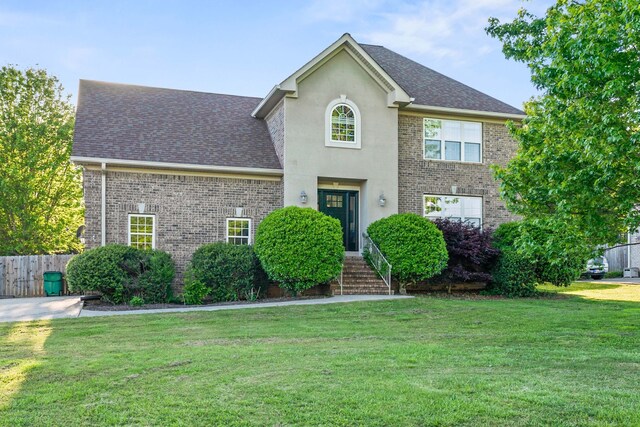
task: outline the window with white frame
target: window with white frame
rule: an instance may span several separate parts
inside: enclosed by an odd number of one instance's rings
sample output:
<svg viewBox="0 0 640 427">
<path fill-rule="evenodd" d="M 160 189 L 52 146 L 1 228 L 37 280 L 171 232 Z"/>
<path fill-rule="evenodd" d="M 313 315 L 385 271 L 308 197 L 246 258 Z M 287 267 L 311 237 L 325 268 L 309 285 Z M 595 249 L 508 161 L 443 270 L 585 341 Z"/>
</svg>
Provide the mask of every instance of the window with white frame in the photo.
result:
<svg viewBox="0 0 640 427">
<path fill-rule="evenodd" d="M 424 133 L 424 159 L 435 160 L 446 160 L 479 163 L 482 163 L 482 124 L 478 122 L 445 120 L 429 118 L 425 118 L 423 123 Z"/>
<path fill-rule="evenodd" d="M 340 98 L 333 100 L 327 107 L 325 115 L 326 131 L 325 145 L 330 147 L 349 148 L 360 148 L 360 126 L 360 115 L 359 110 L 353 101 L 346 98 L 346 95 L 341 95 Z"/>
<path fill-rule="evenodd" d="M 226 239 L 227 243 L 239 245 L 249 245 L 251 242 L 250 236 L 251 224 L 251 220 L 247 218 L 227 218 L 227 234 Z"/>
<path fill-rule="evenodd" d="M 140 249 L 155 249 L 155 215 L 135 214 L 129 214 L 128 235 L 128 241 L 130 246 Z"/>
<path fill-rule="evenodd" d="M 468 223 L 477 227 L 481 227 L 483 218 L 482 211 L 482 197 L 456 196 L 430 195 L 424 195 L 423 201 L 424 203 L 424 216 L 431 219 L 440 218 L 447 218 L 451 220 L 456 220 Z"/>
</svg>

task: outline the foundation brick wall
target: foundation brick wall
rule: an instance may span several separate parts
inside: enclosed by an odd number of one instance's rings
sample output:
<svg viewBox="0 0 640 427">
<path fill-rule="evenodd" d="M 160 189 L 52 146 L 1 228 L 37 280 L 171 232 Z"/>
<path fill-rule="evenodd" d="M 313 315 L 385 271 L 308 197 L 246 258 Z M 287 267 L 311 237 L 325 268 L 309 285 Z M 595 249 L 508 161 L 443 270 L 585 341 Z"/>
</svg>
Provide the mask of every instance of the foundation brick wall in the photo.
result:
<svg viewBox="0 0 640 427">
<path fill-rule="evenodd" d="M 203 244 L 226 240 L 226 218 L 236 217 L 236 207 L 243 207 L 243 216 L 251 219 L 251 240 L 255 235 L 255 229 L 263 218 L 273 210 L 283 206 L 283 187 L 281 181 L 269 181 L 254 179 L 224 178 L 201 176 L 189 176 L 107 171 L 106 200 L 106 243 L 128 244 L 128 213 L 138 213 L 138 203 L 145 203 L 145 214 L 156 214 L 156 248 L 169 252 L 176 263 L 177 277 L 176 282 L 181 284 L 185 267 L 195 249 Z M 87 249 L 99 246 L 101 241 L 101 171 L 84 169 L 84 193 L 86 206 L 85 221 L 85 236 Z"/>
<path fill-rule="evenodd" d="M 483 163 L 479 164 L 445 161 L 423 160 L 423 117 L 410 115 L 399 115 L 399 212 L 411 212 L 423 215 L 423 194 L 451 195 L 451 186 L 457 186 L 457 196 L 483 196 L 483 216 L 484 226 L 493 228 L 502 223 L 518 219 L 510 213 L 499 198 L 499 184 L 493 177 L 489 165 L 494 164 L 504 165 L 516 153 L 517 143 L 510 136 L 507 129 L 503 124 L 483 122 Z"/>
</svg>

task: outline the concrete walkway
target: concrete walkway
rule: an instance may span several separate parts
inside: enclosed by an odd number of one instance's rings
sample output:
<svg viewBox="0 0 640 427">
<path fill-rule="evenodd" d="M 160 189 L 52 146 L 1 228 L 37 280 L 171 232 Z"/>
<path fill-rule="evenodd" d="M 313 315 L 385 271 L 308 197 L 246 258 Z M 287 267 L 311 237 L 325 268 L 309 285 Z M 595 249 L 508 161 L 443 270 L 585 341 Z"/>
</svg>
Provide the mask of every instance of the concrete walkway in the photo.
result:
<svg viewBox="0 0 640 427">
<path fill-rule="evenodd" d="M 313 305 L 354 302 L 390 300 L 413 298 L 412 296 L 398 295 L 344 295 L 325 298 L 259 303 L 251 303 L 230 305 L 208 306 L 186 306 L 182 308 L 153 309 L 141 310 L 115 311 L 100 311 L 82 310 L 79 317 L 91 317 L 104 316 L 127 315 L 152 314 L 203 311 L 235 310 L 240 309 L 259 308 L 278 307 L 300 305 Z"/>
<path fill-rule="evenodd" d="M 75 318 L 79 316 L 83 305 L 79 297 L 75 296 L 74 297 L 18 298 L 0 299 L 0 322 L 9 322 L 38 320 L 60 318 Z"/>
</svg>

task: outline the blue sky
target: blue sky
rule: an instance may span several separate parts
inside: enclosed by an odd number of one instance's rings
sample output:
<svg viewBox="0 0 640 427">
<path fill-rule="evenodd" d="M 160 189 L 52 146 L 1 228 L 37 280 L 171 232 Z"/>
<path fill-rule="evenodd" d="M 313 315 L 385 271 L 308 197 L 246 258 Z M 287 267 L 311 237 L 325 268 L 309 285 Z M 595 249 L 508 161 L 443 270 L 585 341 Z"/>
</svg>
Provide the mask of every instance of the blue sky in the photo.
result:
<svg viewBox="0 0 640 427">
<path fill-rule="evenodd" d="M 126 1 L 78 0 L 3 0 L 0 4 L 0 64 L 14 64 L 21 67 L 38 66 L 57 76 L 74 101 L 79 79 L 87 79 L 260 97 L 347 31 L 359 42 L 383 45 L 414 60 L 517 107 L 536 93 L 531 83 L 525 65 L 504 59 L 500 44 L 484 33 L 488 17 L 493 16 L 506 20 L 513 18 L 522 6 L 540 15 L 553 2 L 549 0 L 534 0 L 524 3 L 520 0 L 373 0 L 251 1 L 130 0 Z"/>
</svg>

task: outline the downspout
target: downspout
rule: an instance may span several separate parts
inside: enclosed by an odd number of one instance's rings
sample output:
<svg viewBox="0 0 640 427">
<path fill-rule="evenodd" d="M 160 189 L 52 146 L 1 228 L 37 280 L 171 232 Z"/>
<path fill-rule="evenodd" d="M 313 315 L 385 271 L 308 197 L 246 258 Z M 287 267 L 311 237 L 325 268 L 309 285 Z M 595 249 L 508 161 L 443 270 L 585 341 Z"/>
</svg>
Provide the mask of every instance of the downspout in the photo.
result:
<svg viewBox="0 0 640 427">
<path fill-rule="evenodd" d="M 631 268 L 631 232 L 628 232 L 627 237 L 627 242 L 628 244 L 627 249 L 627 267 L 628 269 Z"/>
<path fill-rule="evenodd" d="M 102 163 L 101 166 L 101 246 L 106 246 L 106 163 Z"/>
</svg>

